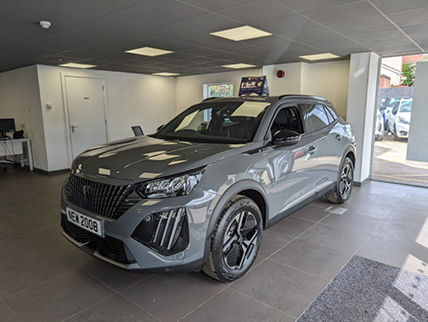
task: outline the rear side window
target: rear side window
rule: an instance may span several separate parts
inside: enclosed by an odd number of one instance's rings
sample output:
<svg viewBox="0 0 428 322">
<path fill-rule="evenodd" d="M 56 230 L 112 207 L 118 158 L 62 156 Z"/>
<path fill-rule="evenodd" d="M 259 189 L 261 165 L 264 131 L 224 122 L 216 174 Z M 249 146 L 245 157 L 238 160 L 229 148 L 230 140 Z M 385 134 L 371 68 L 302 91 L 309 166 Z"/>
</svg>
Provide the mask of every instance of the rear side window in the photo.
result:
<svg viewBox="0 0 428 322">
<path fill-rule="evenodd" d="M 327 105 L 324 105 L 324 107 L 326 110 L 327 114 L 331 115 L 333 121 L 337 119 L 338 117 L 339 119 L 339 117 L 335 110 L 331 107 Z"/>
<path fill-rule="evenodd" d="M 327 112 L 323 105 L 319 104 L 303 104 L 306 112 L 305 119 L 305 124 L 308 129 L 312 128 L 314 132 L 323 128 L 327 126 L 333 122 L 332 115 L 327 113 Z"/>
</svg>

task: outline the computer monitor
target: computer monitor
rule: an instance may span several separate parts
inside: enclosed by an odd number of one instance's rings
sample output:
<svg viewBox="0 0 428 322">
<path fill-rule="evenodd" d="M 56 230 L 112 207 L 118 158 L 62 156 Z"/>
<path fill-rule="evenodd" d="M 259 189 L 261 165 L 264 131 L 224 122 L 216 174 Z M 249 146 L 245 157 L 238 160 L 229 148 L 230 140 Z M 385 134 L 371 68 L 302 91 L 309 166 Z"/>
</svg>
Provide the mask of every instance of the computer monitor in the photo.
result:
<svg viewBox="0 0 428 322">
<path fill-rule="evenodd" d="M 5 137 L 7 132 L 15 132 L 15 122 L 13 118 L 2 118 L 4 119 L 0 119 L 0 137 Z"/>
</svg>

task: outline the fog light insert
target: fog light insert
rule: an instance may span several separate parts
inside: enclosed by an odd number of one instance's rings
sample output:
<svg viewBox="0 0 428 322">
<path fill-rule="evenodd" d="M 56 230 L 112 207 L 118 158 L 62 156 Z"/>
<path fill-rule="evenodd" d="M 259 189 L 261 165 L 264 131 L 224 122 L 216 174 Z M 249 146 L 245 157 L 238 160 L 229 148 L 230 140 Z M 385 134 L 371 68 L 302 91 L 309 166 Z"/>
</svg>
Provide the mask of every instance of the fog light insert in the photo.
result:
<svg viewBox="0 0 428 322">
<path fill-rule="evenodd" d="M 187 217 L 185 208 L 179 208 L 147 215 L 133 232 L 132 238 L 164 255 L 171 255 L 185 249 L 189 242 L 189 231 Z"/>
</svg>

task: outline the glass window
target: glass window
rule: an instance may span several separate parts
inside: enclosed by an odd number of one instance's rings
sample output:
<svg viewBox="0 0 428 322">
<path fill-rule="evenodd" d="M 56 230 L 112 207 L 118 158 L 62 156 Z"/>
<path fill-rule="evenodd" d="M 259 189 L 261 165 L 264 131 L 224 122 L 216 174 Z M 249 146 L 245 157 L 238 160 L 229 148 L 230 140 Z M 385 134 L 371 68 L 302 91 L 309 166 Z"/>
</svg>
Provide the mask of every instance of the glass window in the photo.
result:
<svg viewBox="0 0 428 322">
<path fill-rule="evenodd" d="M 405 100 L 407 101 L 402 101 L 400 109 L 400 112 L 411 112 L 412 108 L 412 100 Z"/>
<path fill-rule="evenodd" d="M 306 111 L 305 121 L 306 127 L 310 129 L 312 124 L 312 128 L 314 132 L 321 129 L 329 125 L 330 123 L 328 116 L 325 109 L 323 105 L 319 104 L 314 105 L 306 104 L 305 105 L 304 104 Z"/>
<path fill-rule="evenodd" d="M 333 121 L 337 119 L 338 117 L 339 119 L 339 117 L 335 110 L 331 107 L 327 105 L 324 105 L 325 110 L 326 109 L 328 115 L 329 113 L 332 117 Z"/>
<path fill-rule="evenodd" d="M 204 98 L 217 97 L 231 97 L 233 96 L 234 88 L 233 83 L 221 83 L 217 84 L 207 84 L 203 87 L 206 87 Z"/>
<path fill-rule="evenodd" d="M 179 115 L 166 125 L 157 133 L 153 136 L 165 139 L 175 139 L 199 142 L 243 143 L 251 141 L 269 104 L 265 102 L 214 102 L 207 101 L 192 107 Z"/>
</svg>

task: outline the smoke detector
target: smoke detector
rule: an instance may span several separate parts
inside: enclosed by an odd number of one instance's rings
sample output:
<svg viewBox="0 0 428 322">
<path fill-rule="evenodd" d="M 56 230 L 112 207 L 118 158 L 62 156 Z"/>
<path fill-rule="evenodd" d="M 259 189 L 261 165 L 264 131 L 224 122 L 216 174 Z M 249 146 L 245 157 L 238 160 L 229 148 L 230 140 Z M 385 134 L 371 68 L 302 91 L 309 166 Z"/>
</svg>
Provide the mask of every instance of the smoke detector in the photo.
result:
<svg viewBox="0 0 428 322">
<path fill-rule="evenodd" d="M 51 22 L 47 21 L 40 21 L 39 23 L 41 27 L 45 29 L 49 29 L 51 26 Z"/>
</svg>

